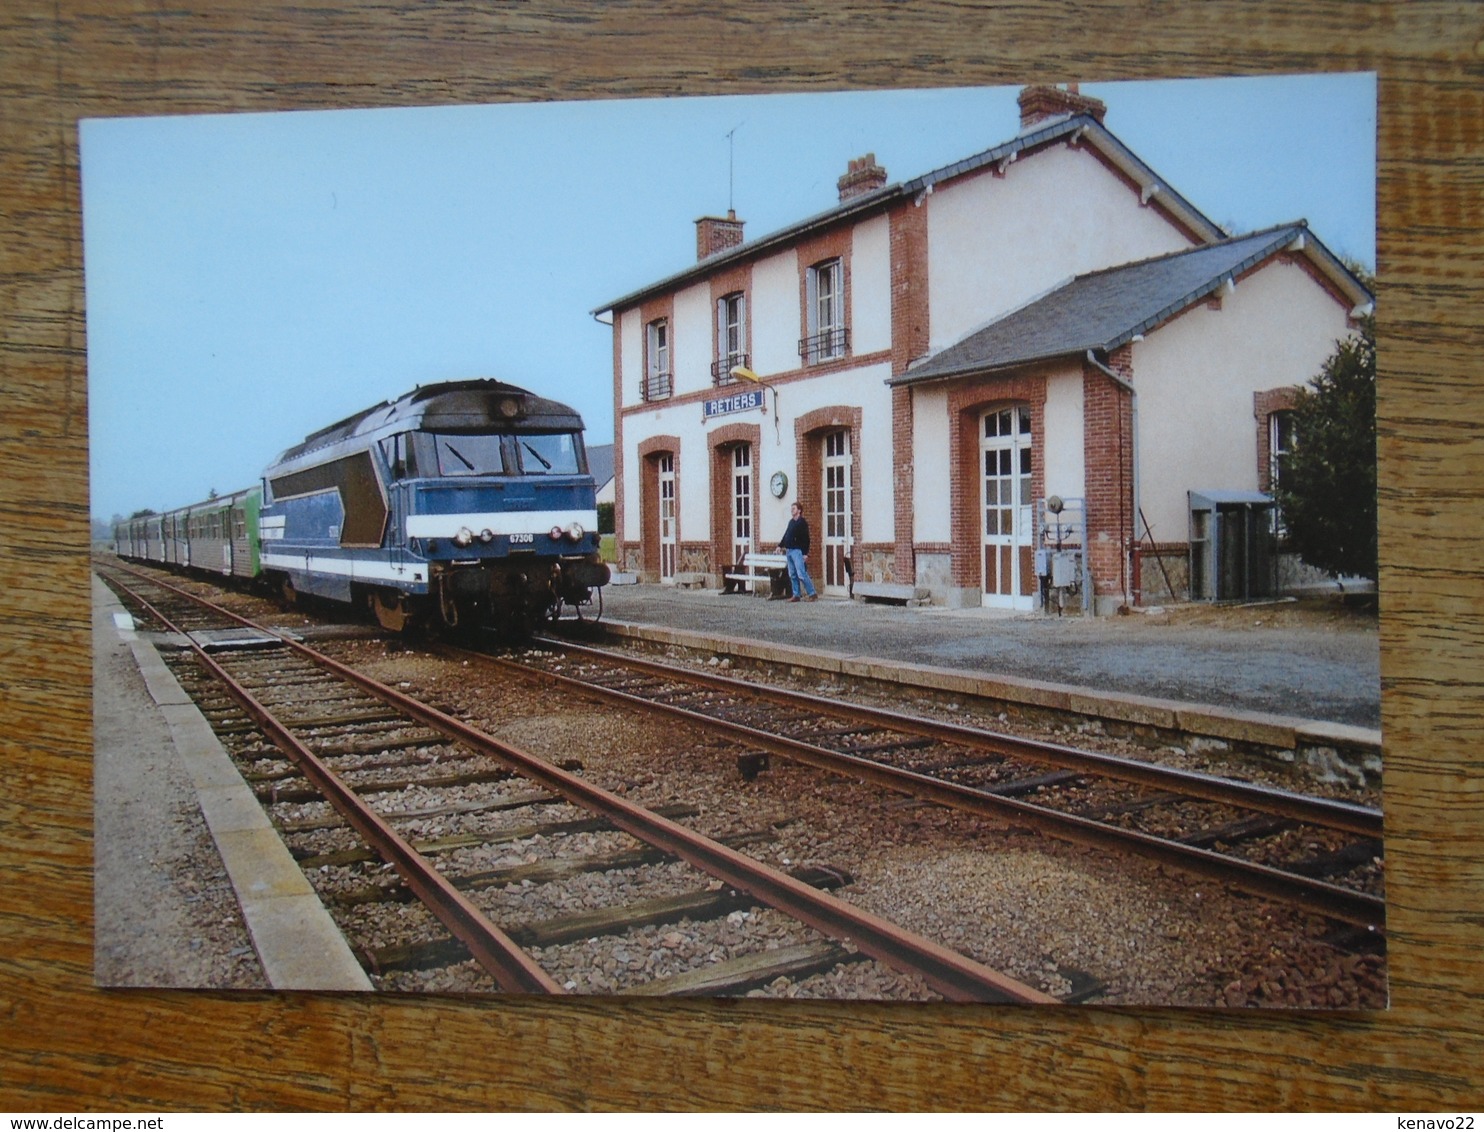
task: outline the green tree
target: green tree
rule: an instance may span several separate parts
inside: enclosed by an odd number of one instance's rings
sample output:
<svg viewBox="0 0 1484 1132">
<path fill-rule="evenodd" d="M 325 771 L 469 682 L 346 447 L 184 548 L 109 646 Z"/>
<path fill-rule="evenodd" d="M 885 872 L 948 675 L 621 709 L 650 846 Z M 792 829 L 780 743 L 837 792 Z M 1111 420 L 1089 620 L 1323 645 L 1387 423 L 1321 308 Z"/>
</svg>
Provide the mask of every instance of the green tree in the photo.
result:
<svg viewBox="0 0 1484 1132">
<path fill-rule="evenodd" d="M 1294 447 L 1288 461 L 1287 486 L 1278 492 L 1290 550 L 1308 564 L 1336 576 L 1356 576 L 1376 580 L 1378 569 L 1376 404 L 1376 366 L 1373 316 L 1362 319 L 1357 334 L 1339 342 L 1320 372 L 1300 394 L 1293 412 Z"/>
</svg>

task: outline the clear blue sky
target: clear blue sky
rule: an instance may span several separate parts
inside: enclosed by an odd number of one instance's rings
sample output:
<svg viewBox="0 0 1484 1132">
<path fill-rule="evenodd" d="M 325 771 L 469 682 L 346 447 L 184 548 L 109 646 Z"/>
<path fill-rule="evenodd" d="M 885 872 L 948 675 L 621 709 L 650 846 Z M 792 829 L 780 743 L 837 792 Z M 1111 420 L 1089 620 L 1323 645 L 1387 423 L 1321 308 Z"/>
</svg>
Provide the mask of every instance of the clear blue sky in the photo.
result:
<svg viewBox="0 0 1484 1132">
<path fill-rule="evenodd" d="M 423 382 L 493 376 L 571 403 L 585 415 L 591 444 L 612 440 L 611 333 L 589 311 L 694 262 L 694 219 L 734 207 L 752 239 L 831 207 L 848 159 L 873 151 L 893 182 L 911 178 L 1008 140 L 1018 130 L 1017 87 L 91 120 L 81 126 L 91 428 L 92 514 L 104 519 L 145 507 L 163 510 L 252 484 L 275 454 L 320 427 Z M 1333 251 L 1374 267 L 1376 88 L 1373 74 L 1085 84 L 1082 90 L 1107 102 L 1107 127 L 1212 221 L 1243 231 L 1303 217 Z"/>
</svg>

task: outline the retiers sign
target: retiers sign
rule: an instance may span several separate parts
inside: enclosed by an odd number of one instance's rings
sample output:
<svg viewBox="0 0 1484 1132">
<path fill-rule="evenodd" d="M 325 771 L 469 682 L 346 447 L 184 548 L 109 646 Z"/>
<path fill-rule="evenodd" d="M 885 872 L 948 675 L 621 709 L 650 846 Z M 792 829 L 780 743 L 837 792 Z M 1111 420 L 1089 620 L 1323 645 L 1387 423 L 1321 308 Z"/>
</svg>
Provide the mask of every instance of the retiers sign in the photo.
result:
<svg viewBox="0 0 1484 1132">
<path fill-rule="evenodd" d="M 764 389 L 749 389 L 726 397 L 709 399 L 704 402 L 703 416 L 708 419 L 714 416 L 724 415 L 763 407 L 765 393 Z"/>
</svg>

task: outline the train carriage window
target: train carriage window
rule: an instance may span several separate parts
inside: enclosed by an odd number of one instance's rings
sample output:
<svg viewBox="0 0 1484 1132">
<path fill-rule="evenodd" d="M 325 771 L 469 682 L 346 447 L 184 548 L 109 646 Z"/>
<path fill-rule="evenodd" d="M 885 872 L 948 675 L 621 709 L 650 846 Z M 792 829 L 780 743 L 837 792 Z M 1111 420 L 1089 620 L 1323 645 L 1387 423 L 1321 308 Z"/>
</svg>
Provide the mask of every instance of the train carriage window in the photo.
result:
<svg viewBox="0 0 1484 1132">
<path fill-rule="evenodd" d="M 580 474 L 580 442 L 575 434 L 567 433 L 552 434 L 532 434 L 519 436 L 517 445 L 523 472 L 528 475 L 571 475 Z"/>
</svg>

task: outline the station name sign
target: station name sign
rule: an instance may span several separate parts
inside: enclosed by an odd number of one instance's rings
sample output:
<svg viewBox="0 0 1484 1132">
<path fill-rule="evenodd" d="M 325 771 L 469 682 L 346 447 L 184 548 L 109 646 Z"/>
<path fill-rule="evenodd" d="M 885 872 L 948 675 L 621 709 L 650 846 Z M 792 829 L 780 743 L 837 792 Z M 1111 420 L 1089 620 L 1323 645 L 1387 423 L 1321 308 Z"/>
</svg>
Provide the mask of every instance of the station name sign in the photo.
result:
<svg viewBox="0 0 1484 1132">
<path fill-rule="evenodd" d="M 703 417 L 706 418 L 763 408 L 765 392 L 761 387 L 738 392 L 726 397 L 708 399 L 704 402 Z"/>
</svg>

